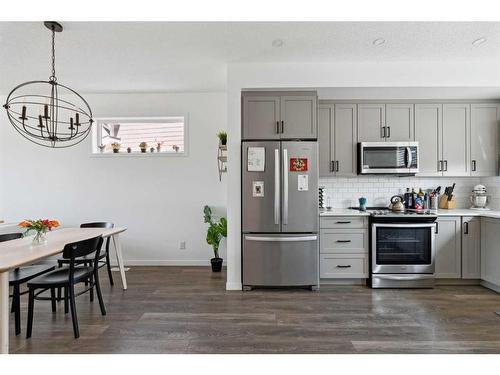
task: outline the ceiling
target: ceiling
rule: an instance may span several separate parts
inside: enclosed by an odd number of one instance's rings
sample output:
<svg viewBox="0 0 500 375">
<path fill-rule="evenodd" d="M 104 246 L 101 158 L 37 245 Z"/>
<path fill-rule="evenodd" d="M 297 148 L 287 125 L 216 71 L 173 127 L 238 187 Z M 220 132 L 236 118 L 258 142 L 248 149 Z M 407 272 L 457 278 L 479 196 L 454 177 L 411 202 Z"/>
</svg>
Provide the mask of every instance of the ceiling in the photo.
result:
<svg viewBox="0 0 500 375">
<path fill-rule="evenodd" d="M 224 90 L 226 81 L 226 64 L 241 62 L 307 62 L 422 61 L 500 61 L 500 23 L 494 22 L 433 23 L 415 22 L 198 22 L 63 22 L 64 32 L 56 35 L 57 74 L 60 81 L 83 92 L 116 91 L 197 91 Z M 50 33 L 41 22 L 0 22 L 0 93 L 5 93 L 17 83 L 33 79 L 46 79 L 50 74 Z M 472 45 L 472 41 L 485 36 L 486 42 L 477 46 Z M 374 39 L 383 38 L 386 42 L 379 46 L 373 45 Z M 283 47 L 271 46 L 277 38 L 283 41 Z"/>
</svg>

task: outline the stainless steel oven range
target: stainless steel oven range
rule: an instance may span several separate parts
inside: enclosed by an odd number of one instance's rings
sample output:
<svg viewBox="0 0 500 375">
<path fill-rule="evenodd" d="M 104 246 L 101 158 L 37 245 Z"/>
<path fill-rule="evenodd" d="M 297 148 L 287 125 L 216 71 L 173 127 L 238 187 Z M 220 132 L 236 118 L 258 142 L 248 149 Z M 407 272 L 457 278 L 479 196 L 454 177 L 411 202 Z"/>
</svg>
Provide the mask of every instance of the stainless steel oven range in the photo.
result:
<svg viewBox="0 0 500 375">
<path fill-rule="evenodd" d="M 434 284 L 435 260 L 435 235 L 437 227 L 436 221 L 437 215 L 431 212 L 414 212 L 410 211 L 399 213 L 383 210 L 376 210 L 371 212 L 370 221 L 371 255 L 371 268 L 370 279 L 372 288 L 432 288 Z"/>
</svg>

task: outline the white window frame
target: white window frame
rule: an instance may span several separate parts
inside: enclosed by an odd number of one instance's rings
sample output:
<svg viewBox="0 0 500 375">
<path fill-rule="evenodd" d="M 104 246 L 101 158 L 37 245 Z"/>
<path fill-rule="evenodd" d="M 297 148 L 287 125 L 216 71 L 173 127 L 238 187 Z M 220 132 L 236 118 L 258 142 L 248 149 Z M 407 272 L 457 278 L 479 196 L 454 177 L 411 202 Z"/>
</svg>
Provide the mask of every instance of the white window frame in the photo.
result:
<svg viewBox="0 0 500 375">
<path fill-rule="evenodd" d="M 159 117 L 104 117 L 94 118 L 94 124 L 91 130 L 90 155 L 92 157 L 111 157 L 115 158 L 130 157 L 185 157 L 189 155 L 189 116 L 186 112 L 185 114 L 178 114 Z M 146 122 L 156 122 L 160 123 L 173 117 L 184 117 L 184 151 L 180 153 L 178 152 L 156 152 L 152 153 L 150 152 L 142 153 L 138 152 L 132 153 L 123 152 L 115 153 L 102 153 L 97 151 L 98 142 L 101 138 L 102 130 L 100 123 L 107 122 L 129 123 Z"/>
</svg>

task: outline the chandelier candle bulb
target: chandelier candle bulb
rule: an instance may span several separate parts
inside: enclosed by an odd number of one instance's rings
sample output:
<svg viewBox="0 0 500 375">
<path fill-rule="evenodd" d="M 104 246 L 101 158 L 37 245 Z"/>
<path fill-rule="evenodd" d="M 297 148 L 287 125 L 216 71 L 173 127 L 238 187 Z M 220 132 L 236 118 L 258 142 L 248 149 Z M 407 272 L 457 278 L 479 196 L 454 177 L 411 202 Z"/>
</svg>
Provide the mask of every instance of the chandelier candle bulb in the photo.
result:
<svg viewBox="0 0 500 375">
<path fill-rule="evenodd" d="M 27 119 L 26 116 L 26 106 L 23 105 L 22 110 L 22 114 L 21 118 L 22 120 L 26 120 Z"/>
<path fill-rule="evenodd" d="M 73 118 L 71 116 L 70 118 L 70 125 L 69 129 L 72 130 L 74 130 L 73 122 Z"/>
<path fill-rule="evenodd" d="M 46 105 L 48 104 L 44 105 L 44 118 L 47 119 L 49 118 L 48 111 L 48 105 Z"/>
<path fill-rule="evenodd" d="M 74 122 L 76 122 L 76 126 L 79 126 L 80 125 L 79 118 L 79 113 L 76 113 L 75 117 L 76 121 Z"/>
<path fill-rule="evenodd" d="M 42 117 L 42 115 L 39 115 L 38 117 L 39 119 L 39 123 L 38 127 L 42 128 L 44 127 Z"/>
</svg>

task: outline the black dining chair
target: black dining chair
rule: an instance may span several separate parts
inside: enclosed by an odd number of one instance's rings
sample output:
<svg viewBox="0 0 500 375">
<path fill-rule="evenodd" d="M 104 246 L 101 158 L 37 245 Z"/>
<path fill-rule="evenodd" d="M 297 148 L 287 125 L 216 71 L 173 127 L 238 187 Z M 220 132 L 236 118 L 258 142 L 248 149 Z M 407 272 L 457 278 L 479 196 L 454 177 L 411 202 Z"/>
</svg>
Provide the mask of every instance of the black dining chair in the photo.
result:
<svg viewBox="0 0 500 375">
<path fill-rule="evenodd" d="M 32 330 L 34 314 L 34 303 L 35 299 L 45 299 L 39 297 L 40 294 L 50 289 L 52 296 L 55 296 L 55 288 L 65 288 L 64 301 L 65 313 L 68 313 L 68 301 L 70 306 L 75 339 L 79 337 L 79 329 L 76 308 L 76 303 L 75 298 L 80 295 L 95 288 L 97 295 L 102 316 L 106 315 L 106 312 L 101 292 L 98 272 L 99 268 L 98 261 L 103 240 L 101 236 L 64 245 L 63 254 L 63 259 L 68 260 L 70 264 L 66 267 L 58 268 L 50 272 L 30 280 L 27 285 L 29 290 L 28 318 L 26 338 L 30 338 L 32 334 Z M 77 263 L 77 258 L 81 258 L 89 255 L 94 253 L 94 257 L 90 265 L 86 265 Z M 81 283 L 86 283 L 88 286 L 83 290 L 78 293 L 75 292 L 75 285 Z"/>
<path fill-rule="evenodd" d="M 105 251 L 101 251 L 99 259 L 99 268 L 107 266 L 108 277 L 111 286 L 115 285 L 114 284 L 109 255 L 110 241 L 110 237 L 106 237 Z M 115 224 L 108 222 L 92 222 L 90 223 L 84 223 L 80 225 L 80 228 L 113 228 Z M 76 264 L 80 264 L 89 265 L 93 261 L 93 257 L 92 255 L 86 256 L 76 260 Z M 60 258 L 57 260 L 59 268 L 63 266 L 63 264 L 68 264 L 70 260 Z M 58 293 L 58 299 L 62 298 L 59 291 Z M 91 300 L 93 300 L 93 296 L 91 293 Z"/>
<path fill-rule="evenodd" d="M 20 292 L 21 285 L 32 279 L 45 273 L 55 269 L 55 265 L 43 264 L 37 264 L 35 265 L 19 267 L 9 273 L 9 286 L 11 286 L 13 290 L 12 296 L 12 305 L 11 312 L 14 313 L 15 319 L 15 334 L 19 335 L 21 332 L 20 305 L 20 296 L 28 292 Z M 0 242 L 9 241 L 23 237 L 22 233 L 10 233 L 8 234 L 0 234 Z"/>
</svg>

